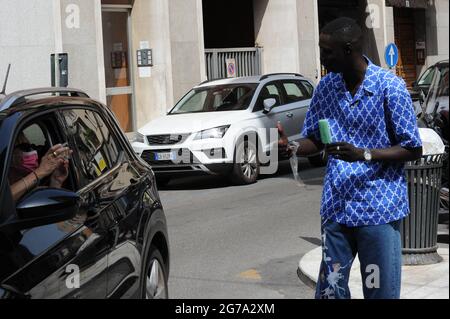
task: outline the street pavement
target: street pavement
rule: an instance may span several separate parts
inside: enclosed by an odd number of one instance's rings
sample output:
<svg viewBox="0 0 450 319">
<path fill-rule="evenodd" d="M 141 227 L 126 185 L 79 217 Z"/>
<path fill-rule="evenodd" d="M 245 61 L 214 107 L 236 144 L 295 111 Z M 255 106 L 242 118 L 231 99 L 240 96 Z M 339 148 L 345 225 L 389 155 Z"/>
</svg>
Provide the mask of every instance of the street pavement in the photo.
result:
<svg viewBox="0 0 450 319">
<path fill-rule="evenodd" d="M 256 184 L 243 186 L 232 186 L 226 181 L 216 177 L 207 176 L 174 180 L 166 187 L 160 189 L 160 194 L 167 218 L 171 251 L 171 270 L 169 282 L 170 298 L 206 298 L 242 299 L 257 298 L 313 298 L 313 290 L 299 280 L 297 274 L 298 262 L 304 254 L 320 245 L 320 222 L 319 211 L 324 169 L 311 167 L 307 160 L 300 159 L 300 176 L 306 186 L 300 187 L 293 179 L 288 161 L 281 163 L 278 174 L 263 177 Z"/>
</svg>

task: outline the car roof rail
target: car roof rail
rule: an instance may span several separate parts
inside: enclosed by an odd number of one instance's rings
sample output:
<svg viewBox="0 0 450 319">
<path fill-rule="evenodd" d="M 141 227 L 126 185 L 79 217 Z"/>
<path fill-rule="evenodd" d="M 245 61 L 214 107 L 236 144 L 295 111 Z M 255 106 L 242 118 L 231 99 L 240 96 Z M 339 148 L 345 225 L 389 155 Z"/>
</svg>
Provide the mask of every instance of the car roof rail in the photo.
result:
<svg viewBox="0 0 450 319">
<path fill-rule="evenodd" d="M 215 79 L 209 79 L 202 82 L 197 85 L 198 86 L 205 84 L 209 82 L 211 82 L 220 80 L 229 79 L 227 78 L 217 78 Z"/>
<path fill-rule="evenodd" d="M 298 73 L 269 73 L 271 74 L 266 74 L 262 76 L 261 75 L 260 81 L 262 81 L 272 76 L 283 75 L 291 75 L 299 77 L 303 77 L 304 76 Z"/>
<path fill-rule="evenodd" d="M 82 97 L 89 98 L 88 94 L 81 90 L 77 89 L 58 87 L 52 87 L 48 88 L 42 88 L 26 90 L 18 91 L 12 93 L 8 95 L 1 101 L 0 106 L 0 112 L 7 109 L 22 102 L 27 97 L 43 94 L 53 94 L 53 95 L 57 94 L 61 96 Z"/>
</svg>

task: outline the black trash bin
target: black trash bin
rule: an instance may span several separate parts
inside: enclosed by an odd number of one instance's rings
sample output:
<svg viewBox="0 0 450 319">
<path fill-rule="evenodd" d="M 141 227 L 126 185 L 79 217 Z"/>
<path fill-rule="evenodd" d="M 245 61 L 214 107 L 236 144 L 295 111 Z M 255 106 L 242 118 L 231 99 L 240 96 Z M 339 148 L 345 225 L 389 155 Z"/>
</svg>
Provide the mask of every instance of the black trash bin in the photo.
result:
<svg viewBox="0 0 450 319">
<path fill-rule="evenodd" d="M 441 184 L 443 161 L 444 154 L 437 155 L 427 155 L 415 161 L 406 163 L 405 167 L 408 184 L 410 215 L 402 221 L 401 228 L 403 263 L 405 265 L 421 265 L 437 263 L 443 260 L 437 253 L 437 238 L 439 211 L 439 195 Z"/>
</svg>

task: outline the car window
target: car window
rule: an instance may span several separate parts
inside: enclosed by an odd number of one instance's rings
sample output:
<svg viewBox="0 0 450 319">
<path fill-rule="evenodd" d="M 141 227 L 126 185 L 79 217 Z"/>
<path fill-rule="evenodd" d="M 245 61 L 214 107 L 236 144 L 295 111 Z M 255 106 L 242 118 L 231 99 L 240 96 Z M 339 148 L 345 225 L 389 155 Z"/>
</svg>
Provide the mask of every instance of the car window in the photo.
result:
<svg viewBox="0 0 450 319">
<path fill-rule="evenodd" d="M 276 101 L 275 107 L 276 107 L 281 105 L 281 95 L 280 91 L 278 87 L 275 83 L 270 83 L 262 88 L 258 97 L 258 98 L 254 111 L 258 111 L 263 110 L 264 106 L 264 101 L 265 99 L 274 98 Z"/>
<path fill-rule="evenodd" d="M 53 168 L 47 164 L 55 160 L 54 154 L 48 151 L 54 144 L 63 144 L 60 127 L 57 122 L 53 114 L 47 114 L 44 116 L 33 120 L 16 132 L 13 143 L 10 148 L 10 154 L 8 162 L 8 180 L 10 187 L 13 200 L 17 202 L 24 196 L 38 187 L 42 187 L 61 188 L 74 190 L 71 172 L 73 167 L 70 154 L 67 150 L 57 153 L 59 157 L 67 161 Z"/>
<path fill-rule="evenodd" d="M 306 92 L 306 97 L 309 98 L 307 99 L 312 98 L 314 92 L 314 88 L 309 82 L 305 81 L 301 81 L 301 84 L 303 88 L 304 88 Z"/>
<path fill-rule="evenodd" d="M 418 82 L 418 85 L 421 86 L 427 85 L 428 86 L 430 85 L 433 79 L 435 72 L 436 68 L 434 67 L 430 67 L 432 68 L 429 68 L 423 73 Z"/>
<path fill-rule="evenodd" d="M 449 79 L 448 72 L 450 68 L 446 67 L 436 71 L 435 76 L 430 87 L 430 91 L 424 104 L 425 112 L 423 113 L 432 114 L 446 108 L 448 109 Z"/>
<path fill-rule="evenodd" d="M 12 149 L 12 156 L 9 164 L 9 176 L 8 176 L 10 184 L 12 185 L 38 168 L 39 163 L 46 151 L 46 145 L 50 145 L 50 141 L 48 141 L 42 128 L 37 124 L 32 124 L 27 126 L 18 133 L 14 141 Z"/>
<path fill-rule="evenodd" d="M 286 93 L 286 99 L 287 99 L 286 103 L 291 103 L 299 101 L 306 99 L 305 95 L 300 86 L 300 83 L 296 81 L 297 82 L 285 82 L 283 83 L 283 87 Z"/>
<path fill-rule="evenodd" d="M 248 109 L 256 88 L 256 84 L 251 83 L 249 84 L 229 84 L 198 88 L 191 91 L 176 104 L 169 114 L 178 114 L 198 112 L 231 111 Z"/>
<path fill-rule="evenodd" d="M 46 138 L 42 129 L 38 124 L 32 124 L 23 130 L 23 133 L 25 137 L 30 143 L 38 146 L 42 146 L 46 145 Z"/>
<path fill-rule="evenodd" d="M 79 182 L 81 187 L 88 184 L 108 171 L 117 163 L 119 155 L 118 145 L 112 135 L 108 127 L 99 114 L 93 111 L 85 109 L 74 109 L 62 112 L 64 118 L 67 126 L 68 134 L 73 140 L 76 149 L 77 157 L 79 162 Z"/>
<path fill-rule="evenodd" d="M 208 91 L 203 91 L 197 92 L 193 90 L 192 89 L 180 102 L 183 106 L 183 108 L 179 109 L 177 113 L 183 113 L 198 112 L 202 110 L 206 100 Z"/>
</svg>

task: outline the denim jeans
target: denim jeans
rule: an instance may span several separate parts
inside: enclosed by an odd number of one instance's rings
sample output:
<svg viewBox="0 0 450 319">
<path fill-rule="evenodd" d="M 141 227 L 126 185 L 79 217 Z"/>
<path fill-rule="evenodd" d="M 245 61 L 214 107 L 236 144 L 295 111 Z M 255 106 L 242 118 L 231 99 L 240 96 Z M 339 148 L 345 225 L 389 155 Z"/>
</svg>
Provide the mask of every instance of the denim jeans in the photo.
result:
<svg viewBox="0 0 450 319">
<path fill-rule="evenodd" d="M 360 261 L 360 267 L 364 297 L 368 299 L 400 299 L 401 273 L 402 258 L 401 253 L 400 220 L 385 225 L 354 227 L 348 227 L 332 221 L 326 221 L 322 226 L 322 258 L 315 296 L 318 299 L 344 299 L 351 298 L 348 282 L 352 263 L 357 253 Z"/>
</svg>

